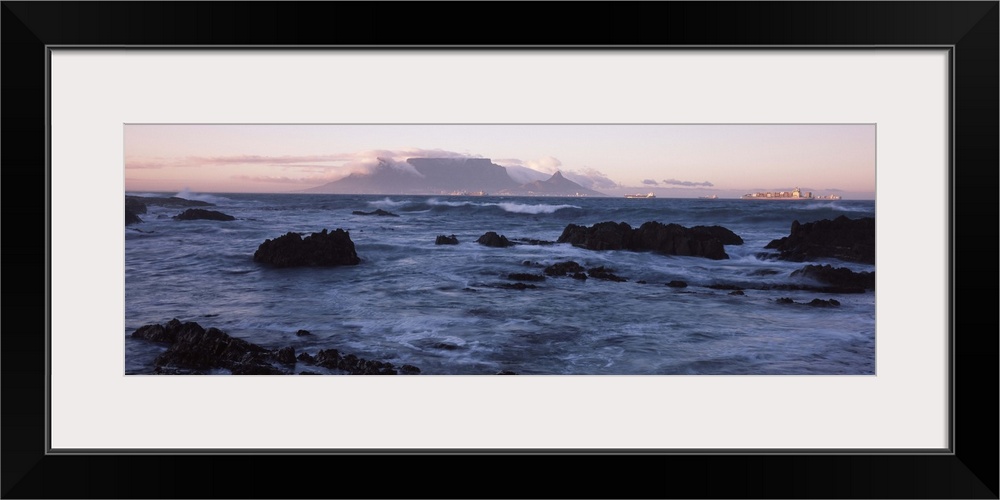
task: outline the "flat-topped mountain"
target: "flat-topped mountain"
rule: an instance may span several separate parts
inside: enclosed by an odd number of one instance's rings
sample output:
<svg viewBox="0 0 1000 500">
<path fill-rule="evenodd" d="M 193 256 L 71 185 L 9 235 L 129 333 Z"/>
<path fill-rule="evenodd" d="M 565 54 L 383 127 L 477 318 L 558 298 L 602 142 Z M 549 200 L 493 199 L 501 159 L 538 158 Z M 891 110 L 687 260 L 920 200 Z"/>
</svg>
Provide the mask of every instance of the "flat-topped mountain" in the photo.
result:
<svg viewBox="0 0 1000 500">
<path fill-rule="evenodd" d="M 526 195 L 543 196 L 606 196 L 602 193 L 585 188 L 579 184 L 568 179 L 563 176 L 559 170 L 548 179 L 543 181 L 536 181 L 519 186 L 521 190 L 526 191 Z"/>
<path fill-rule="evenodd" d="M 367 173 L 353 173 L 344 178 L 304 191 L 312 193 L 339 194 L 458 194 L 561 196 L 604 196 L 603 194 L 586 188 L 564 177 L 557 171 L 551 178 L 522 185 L 512 179 L 505 168 L 485 158 L 410 158 L 404 163 L 396 163 L 383 159 Z"/>
</svg>

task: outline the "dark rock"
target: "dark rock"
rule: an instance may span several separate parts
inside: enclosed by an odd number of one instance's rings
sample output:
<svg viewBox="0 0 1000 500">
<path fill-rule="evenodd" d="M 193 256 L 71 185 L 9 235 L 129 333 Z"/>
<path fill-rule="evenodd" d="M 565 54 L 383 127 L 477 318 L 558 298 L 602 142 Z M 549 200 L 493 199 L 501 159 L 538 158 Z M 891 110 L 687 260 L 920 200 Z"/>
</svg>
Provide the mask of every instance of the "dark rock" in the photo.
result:
<svg viewBox="0 0 1000 500">
<path fill-rule="evenodd" d="M 732 233 L 724 228 L 716 226 L 717 230 L 707 230 L 689 229 L 676 224 L 664 224 L 657 222 L 646 222 L 635 231 L 633 236 L 634 246 L 629 250 L 642 251 L 648 250 L 663 254 L 670 255 L 703 257 L 715 260 L 729 259 L 724 250 L 723 243 L 715 234 L 720 234 L 724 231 Z"/>
<path fill-rule="evenodd" d="M 176 220 L 205 220 L 228 221 L 236 220 L 236 218 L 232 216 L 216 211 L 200 209 L 188 209 L 172 218 Z"/>
<path fill-rule="evenodd" d="M 557 240 L 558 243 L 567 243 L 592 250 L 622 250 L 631 246 L 632 227 L 625 223 L 601 222 L 588 227 L 571 224 L 567 226 Z"/>
<path fill-rule="evenodd" d="M 278 350 L 276 354 L 276 357 L 279 362 L 285 364 L 295 364 L 296 358 L 294 348 L 290 347 L 285 347 Z"/>
<path fill-rule="evenodd" d="M 533 282 L 542 281 L 546 279 L 545 275 L 540 275 L 525 273 L 512 273 L 508 275 L 508 279 L 518 281 L 531 281 Z"/>
<path fill-rule="evenodd" d="M 222 368 L 239 375 L 267 375 L 292 373 L 272 365 L 273 360 L 285 365 L 294 365 L 296 360 L 329 368 L 345 371 L 351 374 L 397 374 L 394 366 L 387 362 L 361 359 L 351 353 L 343 357 L 336 349 L 321 350 L 315 357 L 303 352 L 296 357 L 293 347 L 287 347 L 272 351 L 246 341 L 232 337 L 215 328 L 205 329 L 193 322 L 182 323 L 174 318 L 165 325 L 146 325 L 133 332 L 132 337 L 153 341 L 169 343 L 170 347 L 154 360 L 154 373 L 201 374 L 208 370 Z M 418 368 L 410 367 L 418 372 Z"/>
<path fill-rule="evenodd" d="M 730 241 L 742 240 L 732 232 L 720 226 L 688 228 L 675 224 L 664 224 L 657 222 L 647 222 L 638 228 L 634 229 L 626 223 L 602 222 L 589 227 L 571 224 L 566 227 L 557 242 L 570 244 L 592 250 L 614 250 L 651 251 L 667 255 L 694 256 L 718 260 L 730 258 L 724 251 L 724 244 L 720 237 Z"/>
<path fill-rule="evenodd" d="M 875 272 L 854 272 L 847 268 L 835 268 L 830 265 L 809 265 L 801 269 L 792 272 L 791 277 L 802 277 L 812 279 L 838 287 L 857 288 L 861 288 L 871 290 L 875 289 Z"/>
<path fill-rule="evenodd" d="M 515 372 L 508 370 L 502 370 L 498 372 L 497 375 L 517 375 L 516 372 Z"/>
<path fill-rule="evenodd" d="M 668 287 L 679 288 L 685 288 L 689 285 L 685 282 L 680 280 L 673 280 L 668 283 L 667 284 Z"/>
<path fill-rule="evenodd" d="M 300 337 L 305 336 L 309 336 L 313 335 L 309 331 L 302 329 L 301 329 L 296 332 L 296 336 Z"/>
<path fill-rule="evenodd" d="M 399 368 L 403 375 L 406 375 L 418 374 L 422 371 L 417 367 L 409 364 L 405 364 Z"/>
<path fill-rule="evenodd" d="M 320 350 L 315 357 L 314 361 L 316 364 L 330 368 L 337 368 L 341 360 L 340 352 L 336 349 L 329 349 L 327 350 Z"/>
<path fill-rule="evenodd" d="M 193 322 L 181 323 L 175 319 L 160 329 L 148 325 L 133 333 L 134 337 L 143 338 L 158 337 L 162 339 L 173 338 L 169 348 L 154 360 L 154 365 L 158 367 L 174 367 L 187 369 L 206 370 L 217 368 L 229 369 L 233 374 L 283 374 L 269 363 L 273 353 L 264 348 L 241 339 L 234 338 L 215 328 L 204 329 L 198 324 Z"/>
<path fill-rule="evenodd" d="M 544 273 L 550 276 L 564 276 L 569 273 L 582 273 L 585 269 L 577 263 L 573 261 L 566 261 L 568 262 L 557 263 L 545 268 Z"/>
<path fill-rule="evenodd" d="M 824 219 L 816 222 L 801 224 L 796 220 L 792 224 L 789 236 L 774 240 L 767 244 L 764 248 L 779 250 L 778 259 L 799 262 L 821 258 L 835 258 L 846 261 L 875 264 L 875 218 L 850 219 L 845 216 L 840 216 L 833 220 Z"/>
<path fill-rule="evenodd" d="M 741 290 L 735 290 L 731 292 L 730 291 L 729 295 L 739 296 L 743 296 L 746 294 Z"/>
<path fill-rule="evenodd" d="M 304 371 L 306 370 L 299 372 L 299 375 L 318 375 L 318 373 L 310 371 Z"/>
<path fill-rule="evenodd" d="M 646 284 L 648 283 L 644 280 L 639 280 L 635 283 L 640 284 Z"/>
<path fill-rule="evenodd" d="M 125 225 L 135 224 L 144 222 L 139 218 L 136 214 L 126 211 L 125 214 Z"/>
<path fill-rule="evenodd" d="M 776 299 L 776 302 L 780 304 L 794 304 L 794 302 L 792 299 L 785 297 L 781 298 Z"/>
<path fill-rule="evenodd" d="M 507 239 L 504 235 L 499 235 L 495 232 L 490 231 L 481 236 L 476 242 L 480 244 L 491 247 L 507 247 L 515 245 Z"/>
<path fill-rule="evenodd" d="M 145 203 L 138 197 L 132 196 L 125 196 L 125 200 L 124 205 L 126 213 L 130 212 L 134 214 L 147 214 L 147 207 Z"/>
<path fill-rule="evenodd" d="M 573 279 L 581 280 L 585 280 L 588 278 L 586 274 L 582 272 L 575 272 L 572 276 Z"/>
<path fill-rule="evenodd" d="M 818 299 L 814 299 L 808 303 L 809 306 L 818 307 L 835 307 L 840 306 L 840 302 L 834 299 L 825 300 L 816 298 Z"/>
<path fill-rule="evenodd" d="M 190 334 L 192 331 L 196 334 L 205 331 L 198 323 L 193 322 L 181 323 L 178 319 L 174 318 L 163 325 L 156 324 L 144 325 L 132 333 L 132 337 L 155 342 L 168 343 L 174 343 L 179 333 Z"/>
<path fill-rule="evenodd" d="M 588 272 L 588 276 L 598 279 L 617 282 L 624 282 L 628 280 L 614 274 L 612 269 L 609 269 L 603 266 L 600 266 L 595 268 L 591 268 Z"/>
<path fill-rule="evenodd" d="M 553 245 L 556 243 L 552 241 L 534 239 L 526 238 L 518 238 L 513 240 L 513 242 L 521 244 L 541 246 Z"/>
<path fill-rule="evenodd" d="M 713 238 L 718 239 L 723 245 L 744 245 L 744 240 L 732 231 L 722 226 L 714 225 L 716 226 L 695 226 L 690 229 L 693 231 L 703 233 Z"/>
<path fill-rule="evenodd" d="M 152 205 L 173 208 L 212 206 L 215 204 L 207 202 L 187 199 L 176 197 L 155 197 L 135 196 L 125 195 L 126 208 L 132 204 L 140 204 L 144 207 L 148 205 Z M 133 210 L 137 213 L 146 213 L 145 208 L 141 211 Z"/>
<path fill-rule="evenodd" d="M 134 196 L 125 196 L 125 225 L 142 223 L 142 219 L 139 218 L 139 214 L 143 214 L 146 213 L 146 204 L 144 203 Z"/>
<path fill-rule="evenodd" d="M 372 360 L 367 360 L 360 358 L 353 354 L 349 354 L 342 356 L 336 349 L 320 350 L 315 357 L 316 364 L 329 368 L 340 370 L 353 375 L 396 375 L 396 371 L 391 363 Z"/>
<path fill-rule="evenodd" d="M 354 244 L 347 231 L 340 229 L 330 232 L 324 229 L 319 233 L 314 233 L 303 238 L 297 233 L 290 232 L 273 240 L 269 239 L 262 243 L 254 254 L 254 261 L 273 265 L 277 267 L 357 265 L 360 261 L 355 251 Z"/>
<path fill-rule="evenodd" d="M 355 211 L 352 212 L 353 215 L 380 216 L 384 216 L 399 217 L 399 215 L 380 209 L 371 212 Z"/>
<path fill-rule="evenodd" d="M 436 245 L 457 245 L 459 242 L 456 236 L 453 234 L 449 236 L 441 235 L 437 236 L 435 242 Z"/>
</svg>

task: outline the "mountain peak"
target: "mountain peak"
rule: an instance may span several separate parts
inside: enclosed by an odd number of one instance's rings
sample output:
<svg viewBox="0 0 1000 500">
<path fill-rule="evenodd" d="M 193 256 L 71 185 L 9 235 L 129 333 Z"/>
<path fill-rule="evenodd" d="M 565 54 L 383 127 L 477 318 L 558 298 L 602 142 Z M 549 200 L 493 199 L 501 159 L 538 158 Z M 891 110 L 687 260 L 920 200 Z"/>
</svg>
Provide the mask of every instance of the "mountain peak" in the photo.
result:
<svg viewBox="0 0 1000 500">
<path fill-rule="evenodd" d="M 557 170 L 552 176 L 550 179 L 551 180 L 555 179 L 555 180 L 564 178 L 560 171 Z"/>
</svg>

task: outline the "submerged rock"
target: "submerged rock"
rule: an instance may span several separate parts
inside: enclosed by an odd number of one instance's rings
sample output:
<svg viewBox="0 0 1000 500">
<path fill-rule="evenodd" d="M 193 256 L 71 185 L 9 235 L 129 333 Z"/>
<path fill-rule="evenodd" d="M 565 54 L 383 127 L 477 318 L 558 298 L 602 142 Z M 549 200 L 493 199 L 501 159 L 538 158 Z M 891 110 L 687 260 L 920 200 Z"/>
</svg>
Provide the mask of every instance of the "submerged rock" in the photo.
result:
<svg viewBox="0 0 1000 500">
<path fill-rule="evenodd" d="M 442 235 L 438 235 L 435 240 L 435 245 L 457 245 L 459 242 L 456 236 L 453 234 L 449 236 Z"/>
<path fill-rule="evenodd" d="M 153 197 L 126 195 L 125 198 L 126 207 L 142 205 L 143 207 L 142 211 L 132 210 L 136 213 L 146 213 L 145 206 L 152 205 L 173 208 L 189 207 L 214 206 L 213 203 L 195 200 L 190 200 L 177 197 Z"/>
<path fill-rule="evenodd" d="M 774 240 L 767 244 L 764 248 L 778 250 L 778 259 L 799 262 L 824 258 L 835 258 L 846 261 L 875 264 L 875 218 L 848 219 L 845 215 L 832 220 L 826 219 L 810 223 L 800 224 L 797 220 L 792 223 L 789 236 Z"/>
<path fill-rule="evenodd" d="M 668 288 L 669 287 L 676 288 L 685 288 L 689 285 L 685 282 L 680 280 L 673 280 L 667 283 Z"/>
<path fill-rule="evenodd" d="M 564 276 L 570 273 L 582 273 L 586 270 L 582 266 L 574 261 L 566 261 L 568 262 L 556 263 L 545 268 L 544 273 L 550 276 Z"/>
<path fill-rule="evenodd" d="M 814 307 L 822 307 L 826 308 L 831 307 L 837 307 L 841 305 L 839 301 L 832 299 L 826 300 L 817 298 L 807 303 L 795 303 L 792 299 L 785 297 L 776 299 L 776 302 L 780 304 L 789 304 L 806 305 Z"/>
<path fill-rule="evenodd" d="M 491 247 L 507 247 L 515 245 L 503 235 L 499 235 L 496 232 L 490 231 L 481 236 L 476 242 L 480 244 Z"/>
<path fill-rule="evenodd" d="M 587 273 L 590 277 L 609 281 L 620 282 L 624 282 L 628 280 L 612 273 L 613 270 L 600 265 L 599 267 L 589 269 Z"/>
<path fill-rule="evenodd" d="M 812 279 L 838 287 L 853 288 L 860 288 L 870 290 L 875 290 L 875 272 L 855 272 L 847 268 L 835 268 L 830 265 L 809 265 L 801 269 L 792 272 L 790 277 L 800 277 Z"/>
<path fill-rule="evenodd" d="M 354 245 L 347 231 L 340 229 L 330 232 L 324 229 L 319 233 L 314 233 L 304 238 L 298 233 L 290 232 L 273 240 L 269 239 L 264 241 L 258 248 L 253 257 L 254 261 L 268 264 L 278 267 L 356 265 L 361 262 L 356 253 Z"/>
<path fill-rule="evenodd" d="M 687 228 L 676 224 L 665 224 L 650 221 L 637 228 L 633 228 L 626 223 L 602 222 L 589 227 L 571 224 L 566 227 L 557 241 L 592 250 L 612 250 L 651 251 L 667 255 L 694 256 L 718 260 L 730 258 L 725 252 L 723 240 L 736 244 L 742 244 L 742 239 L 727 229 L 720 226 Z"/>
<path fill-rule="evenodd" d="M 353 215 L 378 216 L 382 216 L 399 217 L 399 215 L 380 209 L 371 212 L 355 211 L 352 212 Z"/>
<path fill-rule="evenodd" d="M 205 220 L 228 221 L 236 220 L 236 218 L 232 216 L 216 211 L 200 209 L 188 209 L 172 218 L 176 220 Z"/>
<path fill-rule="evenodd" d="M 543 246 L 554 245 L 555 243 L 554 241 L 542 240 L 527 238 L 517 238 L 511 241 L 517 244 L 522 244 L 539 246 Z"/>
<path fill-rule="evenodd" d="M 808 303 L 809 306 L 818 307 L 833 307 L 840 306 L 840 302 L 834 299 L 830 299 L 826 300 L 816 298 Z"/>
</svg>

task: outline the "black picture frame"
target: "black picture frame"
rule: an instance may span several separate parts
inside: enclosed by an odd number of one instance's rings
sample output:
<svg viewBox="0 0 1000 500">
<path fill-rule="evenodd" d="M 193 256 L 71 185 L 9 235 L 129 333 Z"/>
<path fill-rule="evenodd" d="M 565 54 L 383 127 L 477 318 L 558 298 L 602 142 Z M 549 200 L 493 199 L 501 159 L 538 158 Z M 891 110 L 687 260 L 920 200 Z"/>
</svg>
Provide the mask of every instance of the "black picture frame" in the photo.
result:
<svg viewBox="0 0 1000 500">
<path fill-rule="evenodd" d="M 545 10 L 536 3 L 446 2 L 442 3 L 206 2 L 2 2 L 3 131 L 4 203 L 7 236 L 1 250 L 6 264 L 38 274 L 19 275 L 5 294 L 2 345 L 2 494 L 4 498 L 159 498 L 460 497 L 913 498 L 998 498 L 998 319 L 992 307 L 978 307 L 979 298 L 994 304 L 997 229 L 998 113 L 998 30 L 999 2 L 560 2 Z M 603 46 L 768 46 L 809 47 L 951 46 L 953 80 L 951 202 L 952 293 L 951 453 L 928 454 L 772 454 L 372 453 L 344 455 L 258 454 L 48 454 L 46 436 L 46 395 L 49 262 L 49 210 L 47 164 L 47 46 L 162 46 L 413 46 Z M 330 469 L 330 477 L 309 477 L 305 464 Z M 361 480 L 374 470 L 387 479 L 374 484 Z M 80 325 L 82 334 L 100 325 Z"/>
</svg>

